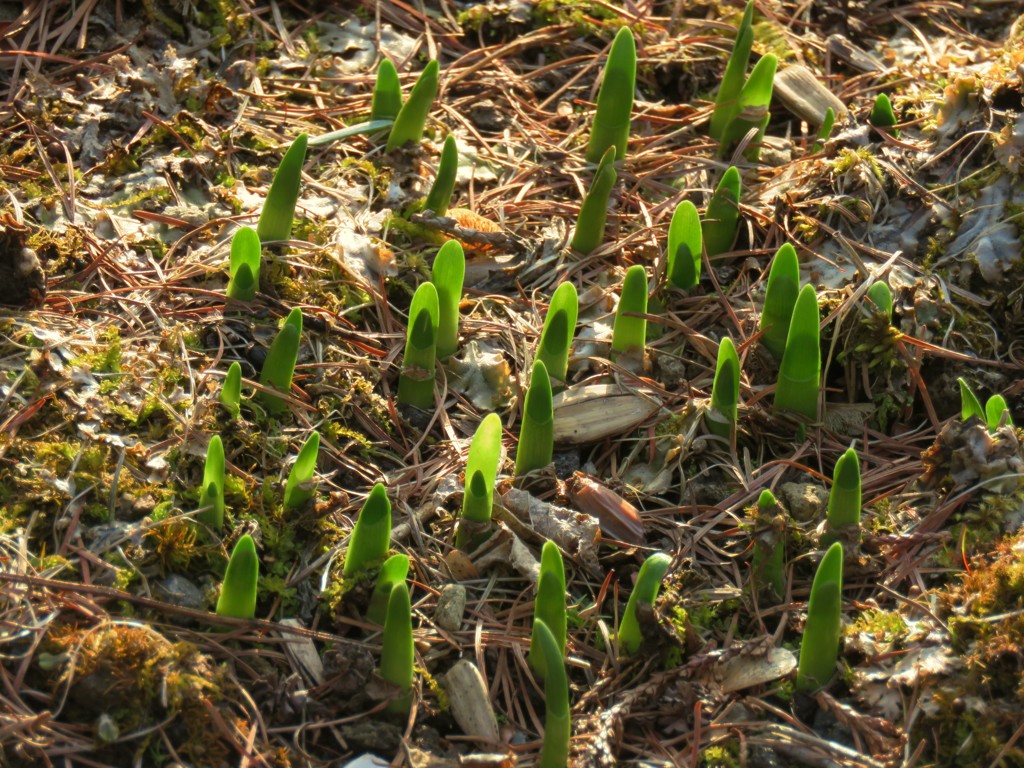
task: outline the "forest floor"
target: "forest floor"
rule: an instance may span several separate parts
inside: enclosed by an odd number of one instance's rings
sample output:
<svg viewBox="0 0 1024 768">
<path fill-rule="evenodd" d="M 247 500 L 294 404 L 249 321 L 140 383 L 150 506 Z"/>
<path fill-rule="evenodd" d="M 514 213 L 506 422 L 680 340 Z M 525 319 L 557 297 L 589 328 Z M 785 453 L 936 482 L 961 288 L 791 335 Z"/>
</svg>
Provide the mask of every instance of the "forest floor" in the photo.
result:
<svg viewBox="0 0 1024 768">
<path fill-rule="evenodd" d="M 743 7 L 737 3 L 576 0 L 307 4 L 296 0 L 0 2 L 0 765 L 18 766 L 533 766 L 543 733 L 544 697 L 526 662 L 541 536 L 527 506 L 563 514 L 558 542 L 567 560 L 573 763 L 583 766 L 1024 766 L 1024 458 L 1019 431 L 960 421 L 959 376 L 983 397 L 1000 392 L 1023 425 L 1024 277 L 1018 224 L 1024 213 L 1024 22 L 1018 2 L 790 2 L 758 0 L 753 53 L 807 68 L 850 109 L 821 152 L 811 151 L 818 127 L 776 98 L 759 162 L 742 160 L 741 226 L 733 251 L 706 261 L 700 286 L 686 294 L 664 288 L 665 233 L 675 205 L 688 198 L 702 209 L 725 167 L 706 127 Z M 494 537 L 474 553 L 452 546 L 468 440 L 487 411 L 502 415 L 507 455 L 513 456 L 522 394 L 548 298 L 567 279 L 580 290 L 581 312 L 570 381 L 615 381 L 639 399 L 633 424 L 557 450 L 554 467 L 514 489 L 505 463 Z M 428 58 L 441 60 L 441 87 L 422 146 L 385 154 L 381 137 L 360 135 L 309 149 L 292 243 L 266 254 L 258 298 L 246 306 L 225 301 L 228 243 L 239 223 L 254 223 L 285 146 L 302 131 L 314 137 L 366 119 L 380 51 L 396 62 L 406 94 Z M 393 550 L 409 554 L 417 663 L 415 706 L 407 719 L 383 713 L 387 689 L 375 679 L 381 634 L 362 617 L 368 590 L 342 582 L 340 564 L 354 517 L 374 482 L 385 482 L 394 510 Z M 822 304 L 823 416 L 798 439 L 794 420 L 771 410 L 776 364 L 759 348 L 757 320 L 772 253 L 791 241 Z M 834 681 L 811 698 L 794 692 L 793 677 L 834 463 L 852 443 L 861 457 L 864 509 L 862 540 L 847 552 L 842 650 Z M 469 249 L 460 352 L 439 373 L 436 411 L 409 414 L 394 403 L 409 302 L 447 230 Z M 623 24 L 635 31 L 640 59 L 631 140 L 613 197 L 605 244 L 586 256 L 567 245 L 592 169 L 582 159 L 601 70 L 612 37 Z M 306 322 L 288 412 L 273 418 L 248 401 L 234 421 L 217 402 L 225 371 L 240 360 L 249 395 L 270 341 L 290 308 L 301 307 Z M 610 320 L 625 267 L 642 263 L 665 307 L 639 374 L 608 362 Z M 640 563 L 654 550 L 674 558 L 637 659 L 622 657 L 611 640 Z M 255 537 L 262 562 L 257 621 L 217 619 L 212 613 L 228 552 L 244 532 Z M 732 443 L 708 435 L 703 423 L 719 341 L 730 335 L 743 362 L 739 432 Z M 445 674 L 462 658 L 478 666 L 499 724 L 498 741 L 476 741 L 453 716 Z M 403 212 L 427 191 L 449 132 L 461 148 L 456 204 L 480 218 L 412 223 Z M 215 433 L 226 443 L 228 528 L 216 539 L 194 525 L 206 446 Z M 281 487 L 295 453 L 314 429 L 322 436 L 316 500 L 299 513 L 281 511 Z M 785 595 L 772 598 L 750 582 L 753 541 L 781 535 L 787 555 Z M 596 489 L 640 510 L 645 543 L 620 541 L 591 498 Z M 896 301 L 891 326 L 865 309 L 864 292 L 877 279 L 887 279 Z M 892 97 L 900 132 L 874 130 L 866 118 L 878 92 Z M 753 505 L 764 488 L 777 494 L 787 514 L 759 520 Z M 436 612 L 455 584 L 466 590 L 462 618 Z M 591 403 L 591 422 L 620 413 Z"/>
</svg>

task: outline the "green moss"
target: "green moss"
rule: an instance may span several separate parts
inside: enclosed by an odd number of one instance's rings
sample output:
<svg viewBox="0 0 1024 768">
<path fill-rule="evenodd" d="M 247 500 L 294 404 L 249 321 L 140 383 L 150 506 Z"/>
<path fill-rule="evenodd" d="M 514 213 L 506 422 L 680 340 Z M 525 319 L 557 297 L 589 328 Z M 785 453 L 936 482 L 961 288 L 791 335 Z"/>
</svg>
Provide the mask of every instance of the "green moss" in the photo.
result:
<svg viewBox="0 0 1024 768">
<path fill-rule="evenodd" d="M 740 744 L 732 738 L 706 748 L 701 753 L 701 767 L 706 768 L 739 768 L 743 764 L 740 760 Z"/>
<path fill-rule="evenodd" d="M 856 620 L 846 629 L 846 635 L 851 636 L 863 633 L 870 635 L 874 641 L 883 643 L 896 644 L 908 637 L 909 629 L 902 615 L 897 611 L 873 610 L 869 609 L 858 616 Z"/>
</svg>

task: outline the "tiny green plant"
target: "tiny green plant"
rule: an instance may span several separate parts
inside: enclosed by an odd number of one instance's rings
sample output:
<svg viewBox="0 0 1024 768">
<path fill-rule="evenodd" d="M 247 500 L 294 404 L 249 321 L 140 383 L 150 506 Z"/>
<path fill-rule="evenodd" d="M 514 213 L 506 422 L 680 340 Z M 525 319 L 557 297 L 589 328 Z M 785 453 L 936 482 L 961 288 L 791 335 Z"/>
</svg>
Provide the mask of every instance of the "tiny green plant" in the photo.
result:
<svg viewBox="0 0 1024 768">
<path fill-rule="evenodd" d="M 258 288 L 261 262 L 261 243 L 256 231 L 248 227 L 243 227 L 236 231 L 231 243 L 229 267 L 229 280 L 226 290 L 227 297 L 241 301 L 251 301 L 255 296 Z"/>
<path fill-rule="evenodd" d="M 431 282 L 420 284 L 414 295 L 410 306 L 409 323 L 402 370 L 399 383 L 398 403 L 425 410 L 430 409 L 434 402 L 435 363 L 440 313 L 438 291 Z"/>
<path fill-rule="evenodd" d="M 884 315 L 891 321 L 893 309 L 893 296 L 888 284 L 882 281 L 878 281 L 871 285 L 866 294 L 868 299 L 874 307 L 876 312 L 880 312 Z"/>
<path fill-rule="evenodd" d="M 832 679 L 838 657 L 841 628 L 843 563 L 843 547 L 838 541 L 830 546 L 819 565 L 812 584 L 806 625 L 802 638 L 796 686 L 797 691 L 803 693 L 813 693 L 826 685 Z"/>
<path fill-rule="evenodd" d="M 536 358 L 544 363 L 551 378 L 553 386 L 562 386 L 567 380 L 567 373 L 570 350 L 578 318 L 578 295 L 575 286 L 570 282 L 563 282 L 555 290 L 549 305 L 540 339 Z"/>
<path fill-rule="evenodd" d="M 439 65 L 436 60 L 430 60 L 426 66 L 411 91 L 408 99 L 402 106 L 395 119 L 386 144 L 386 151 L 391 151 L 408 143 L 417 143 L 422 139 L 430 109 L 438 91 Z"/>
<path fill-rule="evenodd" d="M 412 631 L 411 603 L 408 587 L 404 580 L 393 586 L 389 598 L 383 632 L 381 664 L 380 673 L 382 678 L 399 689 L 400 694 L 389 703 L 387 711 L 397 714 L 406 714 L 412 705 L 412 690 L 415 655 Z"/>
<path fill-rule="evenodd" d="M 720 85 L 709 127 L 709 133 L 712 138 L 721 141 L 726 129 L 740 111 L 739 97 L 746 78 L 746 72 L 753 41 L 753 31 L 752 27 L 754 4 L 752 0 L 747 5 L 738 28 L 733 49 Z"/>
<path fill-rule="evenodd" d="M 611 192 L 617 179 L 617 173 L 614 166 L 615 148 L 610 146 L 601 158 L 593 180 L 583 201 L 571 244 L 572 248 L 580 253 L 587 254 L 599 247 L 604 239 L 608 204 Z"/>
<path fill-rule="evenodd" d="M 260 216 L 256 231 L 261 243 L 289 240 L 300 187 L 302 166 L 305 159 L 307 144 L 307 134 L 302 133 L 294 141 L 286 152 L 274 177 Z"/>
<path fill-rule="evenodd" d="M 411 562 L 406 554 L 398 553 L 388 558 L 381 567 L 370 600 L 366 615 L 367 620 L 382 627 L 386 620 L 390 596 L 395 586 L 400 583 L 405 583 Z"/>
<path fill-rule="evenodd" d="M 542 548 L 540 570 L 535 603 L 534 622 L 528 661 L 541 681 L 546 678 L 545 655 L 539 641 L 537 626 L 541 623 L 550 630 L 558 646 L 560 657 L 564 656 L 566 641 L 566 581 L 562 557 L 557 545 L 549 539 Z"/>
<path fill-rule="evenodd" d="M 385 57 L 381 61 L 378 67 L 376 80 L 372 98 L 370 121 L 388 120 L 393 121 L 397 116 L 402 106 L 401 85 L 397 71 L 392 61 Z"/>
<path fill-rule="evenodd" d="M 216 615 L 245 619 L 251 619 L 255 617 L 259 571 L 259 561 L 254 542 L 250 535 L 246 534 L 240 538 L 233 549 L 226 569 L 223 583 L 216 607 Z"/>
<path fill-rule="evenodd" d="M 755 588 L 765 587 L 778 598 L 785 594 L 785 518 L 781 506 L 772 492 L 766 489 L 759 496 L 756 507 L 756 512 L 758 524 L 756 529 L 752 565 L 752 581 Z"/>
<path fill-rule="evenodd" d="M 225 510 L 224 492 L 226 469 L 225 453 L 221 435 L 213 435 L 209 441 L 204 468 L 204 473 L 200 504 L 205 509 L 196 516 L 196 520 L 215 532 L 219 532 L 223 526 Z"/>
<path fill-rule="evenodd" d="M 648 281 L 645 268 L 641 265 L 634 265 L 627 270 L 613 325 L 613 335 L 611 347 L 613 360 L 623 355 L 635 359 L 642 359 L 646 342 L 646 319 L 648 296 Z"/>
<path fill-rule="evenodd" d="M 784 353 L 782 358 L 774 400 L 775 407 L 797 413 L 811 420 L 817 419 L 821 382 L 820 317 L 816 293 L 812 285 L 806 285 L 800 291 L 793 313 Z"/>
<path fill-rule="evenodd" d="M 724 156 L 731 148 L 734 143 L 744 138 L 754 128 L 756 133 L 744 154 L 748 160 L 756 161 L 759 155 L 761 145 L 770 116 L 769 110 L 778 62 L 774 54 L 766 54 L 754 66 L 738 97 L 739 109 L 725 129 L 720 146 L 720 153 Z"/>
<path fill-rule="evenodd" d="M 1013 427 L 1014 423 L 1010 417 L 1005 399 L 1002 395 L 996 394 L 990 397 L 983 408 L 978 398 L 968 385 L 965 379 L 961 377 L 958 381 L 960 388 L 962 405 L 961 410 L 961 420 L 966 421 L 973 416 L 985 423 L 989 432 L 994 432 L 999 428 L 1005 412 L 1006 424 Z"/>
<path fill-rule="evenodd" d="M 465 269 L 465 256 L 463 246 L 456 240 L 449 240 L 439 249 L 432 267 L 431 281 L 436 290 L 438 299 L 438 318 L 436 348 L 436 356 L 441 359 L 448 358 L 456 352 L 458 347 L 459 307 L 462 299 Z"/>
<path fill-rule="evenodd" d="M 493 495 L 501 453 L 502 426 L 500 417 L 494 412 L 484 417 L 477 429 L 472 440 L 467 459 L 464 494 L 460 524 L 456 539 L 456 546 L 467 547 L 473 537 L 470 532 L 490 523 L 493 504 Z"/>
<path fill-rule="evenodd" d="M 318 432 L 314 431 L 301 448 L 287 479 L 283 497 L 283 505 L 285 509 L 299 509 L 309 501 L 315 494 L 315 486 L 313 481 L 320 445 L 320 436 Z"/>
<path fill-rule="evenodd" d="M 692 202 L 685 200 L 679 203 L 674 212 L 670 223 L 668 237 L 667 272 L 670 281 L 674 286 L 688 291 L 699 283 L 701 271 L 702 245 L 702 229 L 699 215 L 696 208 Z"/>
<path fill-rule="evenodd" d="M 787 242 L 776 252 L 769 273 L 764 305 L 760 318 L 761 344 L 778 360 L 782 359 L 785 349 L 793 312 L 800 289 L 799 262 L 795 248 Z"/>
<path fill-rule="evenodd" d="M 986 422 L 986 415 L 977 396 L 961 376 L 958 380 L 960 389 L 961 399 L 961 419 L 966 422 L 970 417 L 975 416 L 982 421 Z"/>
<path fill-rule="evenodd" d="M 827 505 L 827 519 L 829 535 L 825 540 L 827 544 L 841 531 L 859 531 L 862 508 L 862 498 L 860 465 L 859 458 L 853 446 L 844 452 L 835 465 L 832 484 Z"/>
<path fill-rule="evenodd" d="M 1007 426 L 1014 427 L 1013 422 L 1008 413 L 1008 407 L 1003 396 L 999 394 L 994 394 L 986 401 L 986 417 L 987 427 L 989 432 L 995 432 L 999 427 L 1005 412 Z"/>
<path fill-rule="evenodd" d="M 888 129 L 895 138 L 899 133 L 895 127 L 898 123 L 889 98 L 885 93 L 880 93 L 876 98 L 871 112 L 869 116 L 869 121 L 871 125 L 877 128 Z"/>
<path fill-rule="evenodd" d="M 737 227 L 739 218 L 739 202 L 741 194 L 741 179 L 739 171 L 735 166 L 731 166 L 723 175 L 708 205 L 705 216 L 701 221 L 701 226 L 704 248 L 709 258 L 730 251 L 736 238 Z"/>
<path fill-rule="evenodd" d="M 554 425 L 551 383 L 546 367 L 542 361 L 536 360 L 533 365 L 530 382 L 524 401 L 515 465 L 515 474 L 519 476 L 545 467 L 552 462 Z"/>
<path fill-rule="evenodd" d="M 627 602 L 627 606 L 620 622 L 618 634 L 619 652 L 625 656 L 630 656 L 638 652 L 642 644 L 643 638 L 637 614 L 640 605 L 653 606 L 658 594 L 663 579 L 671 563 L 671 557 L 664 553 L 654 553 L 647 558 L 641 567 L 634 587 Z"/>
<path fill-rule="evenodd" d="M 724 337 L 719 346 L 711 398 L 711 408 L 705 419 L 708 429 L 714 434 L 729 441 L 736 429 L 739 392 L 740 362 L 734 345 L 729 337 Z"/>
<path fill-rule="evenodd" d="M 617 160 L 625 159 L 629 133 L 636 78 L 636 49 L 634 37 L 630 29 L 624 26 L 617 33 L 610 49 L 598 95 L 595 116 L 586 154 L 587 161 L 593 163 L 601 161 L 609 147 L 615 147 Z"/>
<path fill-rule="evenodd" d="M 445 215 L 450 205 L 456 181 L 458 168 L 458 151 L 455 137 L 449 133 L 444 142 L 437 174 L 425 203 L 425 208 L 440 216 Z"/>
<path fill-rule="evenodd" d="M 835 113 L 832 107 L 828 107 L 826 111 L 819 132 L 811 149 L 811 153 L 815 154 L 821 151 L 826 143 L 829 139 L 835 123 Z"/>
<path fill-rule="evenodd" d="M 534 632 L 538 646 L 545 659 L 544 695 L 546 712 L 545 717 L 545 728 L 538 768 L 564 768 L 568 765 L 571 724 L 568 681 L 564 660 L 564 651 L 559 648 L 558 642 L 551 630 L 542 619 L 536 619 L 534 626 Z"/>
<path fill-rule="evenodd" d="M 240 413 L 241 391 L 241 366 L 238 361 L 234 361 L 230 366 L 223 382 L 219 398 L 222 405 L 226 408 L 233 418 L 237 418 Z"/>
<path fill-rule="evenodd" d="M 343 578 L 352 578 L 368 566 L 384 559 L 389 548 L 391 531 L 391 505 L 384 484 L 377 483 L 368 496 L 360 512 L 351 534 L 343 568 Z"/>
<path fill-rule="evenodd" d="M 303 324 L 301 310 L 297 307 L 292 309 L 270 347 L 261 370 L 260 382 L 263 386 L 285 394 L 290 391 L 296 363 Z M 257 396 L 270 414 L 281 414 L 286 408 L 285 401 L 279 396 L 266 391 L 260 391 Z"/>
</svg>

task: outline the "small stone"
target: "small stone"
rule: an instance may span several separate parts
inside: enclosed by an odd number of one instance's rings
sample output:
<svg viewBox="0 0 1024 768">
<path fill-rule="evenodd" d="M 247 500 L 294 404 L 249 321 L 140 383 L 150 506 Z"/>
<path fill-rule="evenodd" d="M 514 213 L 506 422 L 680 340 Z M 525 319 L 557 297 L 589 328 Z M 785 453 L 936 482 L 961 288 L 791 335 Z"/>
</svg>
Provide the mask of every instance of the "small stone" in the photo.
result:
<svg viewBox="0 0 1024 768">
<path fill-rule="evenodd" d="M 458 631 L 462 623 L 466 605 L 467 595 L 466 588 L 460 584 L 448 584 L 441 589 L 434 617 L 437 624 L 448 631 Z"/>
<path fill-rule="evenodd" d="M 185 577 L 176 574 L 172 574 L 154 584 L 154 593 L 157 598 L 165 602 L 178 606 L 191 609 L 204 609 L 203 593 L 198 587 Z"/>
<path fill-rule="evenodd" d="M 491 704 L 487 686 L 475 664 L 467 659 L 462 659 L 455 664 L 445 677 L 445 685 L 453 716 L 465 734 L 492 743 L 498 741 L 498 726 Z"/>
<path fill-rule="evenodd" d="M 781 489 L 781 498 L 793 518 L 802 522 L 821 519 L 824 513 L 828 497 L 827 491 L 820 486 L 802 483 L 784 483 Z"/>
</svg>

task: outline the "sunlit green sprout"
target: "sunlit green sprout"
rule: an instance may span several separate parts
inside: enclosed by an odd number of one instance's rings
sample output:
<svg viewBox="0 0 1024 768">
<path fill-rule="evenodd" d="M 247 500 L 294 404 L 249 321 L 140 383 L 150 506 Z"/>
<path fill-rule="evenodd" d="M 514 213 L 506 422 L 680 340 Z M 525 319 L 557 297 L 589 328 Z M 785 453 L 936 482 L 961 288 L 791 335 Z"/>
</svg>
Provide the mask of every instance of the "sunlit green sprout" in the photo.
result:
<svg viewBox="0 0 1024 768">
<path fill-rule="evenodd" d="M 844 530 L 857 530 L 858 534 L 862 509 L 862 499 L 860 465 L 859 458 L 852 445 L 844 452 L 835 465 L 832 485 L 829 496 L 827 510 L 828 536 L 823 540 L 827 542 L 835 538 L 835 535 Z"/>
<path fill-rule="evenodd" d="M 458 167 L 458 151 L 455 138 L 451 133 L 445 140 L 436 177 L 426 200 L 425 208 L 432 211 L 439 216 L 442 216 L 448 211 L 456 182 Z"/>
<path fill-rule="evenodd" d="M 896 128 L 897 120 L 890 101 L 888 97 L 885 93 L 880 93 L 875 100 L 872 110 L 869 116 L 869 121 L 874 127 L 879 128 L 889 129 L 893 136 L 898 136 L 899 132 Z"/>
<path fill-rule="evenodd" d="M 347 579 L 357 575 L 366 567 L 384 559 L 389 549 L 391 530 L 391 505 L 384 486 L 378 482 L 368 496 L 361 510 L 351 533 L 343 567 L 343 577 Z"/>
<path fill-rule="evenodd" d="M 410 564 L 409 558 L 404 554 L 398 553 L 388 558 L 381 566 L 366 614 L 367 620 L 380 626 L 385 623 L 391 594 L 395 585 L 406 582 Z"/>
<path fill-rule="evenodd" d="M 777 360 L 781 360 L 784 353 L 794 308 L 800 291 L 800 281 L 799 264 L 795 248 L 787 242 L 776 253 L 769 272 L 764 306 L 760 317 L 761 343 Z"/>
<path fill-rule="evenodd" d="M 292 224 L 301 181 L 301 170 L 305 159 L 307 143 L 307 134 L 302 133 L 294 141 L 285 154 L 272 182 L 259 219 L 256 231 L 261 243 L 290 240 Z"/>
<path fill-rule="evenodd" d="M 251 301 L 255 296 L 258 288 L 261 262 L 261 243 L 256 231 L 248 227 L 241 227 L 232 238 L 229 266 L 229 282 L 227 286 L 226 293 L 229 298 L 241 301 Z"/>
<path fill-rule="evenodd" d="M 582 203 L 571 246 L 575 250 L 584 254 L 589 253 L 601 245 L 604 239 L 608 202 L 618 174 L 614 167 L 615 152 L 614 147 L 610 147 L 601 159 L 590 187 Z"/>
<path fill-rule="evenodd" d="M 826 111 L 821 127 L 815 141 L 811 149 L 812 154 L 818 153 L 823 149 L 824 145 L 829 139 L 835 123 L 835 112 L 830 106 Z"/>
<path fill-rule="evenodd" d="M 301 448 L 287 479 L 283 497 L 283 505 L 285 509 L 298 509 L 313 497 L 315 490 L 313 479 L 316 467 L 320 443 L 320 435 L 315 430 Z"/>
<path fill-rule="evenodd" d="M 999 427 L 1005 412 L 1006 414 L 1006 424 L 1012 427 L 1013 422 L 1009 415 L 1007 405 L 1003 396 L 997 394 L 990 397 L 983 408 L 978 398 L 961 376 L 958 380 L 962 400 L 961 419 L 966 422 L 972 415 L 985 423 L 989 432 L 995 432 Z"/>
<path fill-rule="evenodd" d="M 702 229 L 699 215 L 696 208 L 692 202 L 684 199 L 676 208 L 670 223 L 668 236 L 667 273 L 670 281 L 674 286 L 688 291 L 699 283 L 701 271 L 702 249 Z"/>
<path fill-rule="evenodd" d="M 426 66 L 411 91 L 408 99 L 401 107 L 390 132 L 385 151 L 390 151 L 411 142 L 418 144 L 423 136 L 429 112 L 438 90 L 439 65 L 436 60 L 431 60 Z"/>
<path fill-rule="evenodd" d="M 980 401 L 964 379 L 961 376 L 958 380 L 960 389 L 962 405 L 961 410 L 961 417 L 963 421 L 967 421 L 971 416 L 975 416 L 982 421 L 986 422 L 986 416 L 985 411 L 982 407 Z"/>
<path fill-rule="evenodd" d="M 601 161 L 609 147 L 616 148 L 616 159 L 621 160 L 625 158 L 630 129 L 630 122 L 636 79 L 636 50 L 634 36 L 628 27 L 622 27 L 616 35 L 609 52 L 598 96 L 595 116 L 586 154 L 587 161 L 593 163 Z"/>
<path fill-rule="evenodd" d="M 414 295 L 410 306 L 409 323 L 402 370 L 399 383 L 398 403 L 427 410 L 434 405 L 435 364 L 439 322 L 439 301 L 438 292 L 433 284 L 428 282 L 420 285 Z"/>
<path fill-rule="evenodd" d="M 524 401 L 515 465 L 515 475 L 520 476 L 532 471 L 542 469 L 551 463 L 553 454 L 554 421 L 550 378 L 544 363 L 537 359 L 533 365 L 530 382 Z"/>
<path fill-rule="evenodd" d="M 645 268 L 641 265 L 634 265 L 627 270 L 613 325 L 613 335 L 611 347 L 613 360 L 622 355 L 637 359 L 642 359 L 646 342 L 646 319 L 648 295 L 648 281 Z"/>
<path fill-rule="evenodd" d="M 765 131 L 770 117 L 769 108 L 772 96 L 778 61 L 774 54 L 766 54 L 755 65 L 741 91 L 737 100 L 739 109 L 725 130 L 720 146 L 720 153 L 724 156 L 731 148 L 733 144 L 744 138 L 751 129 L 756 129 L 756 133 L 744 154 L 748 160 L 754 161 L 758 158 Z"/>
<path fill-rule="evenodd" d="M 820 335 L 820 318 L 816 293 L 812 285 L 806 285 L 801 290 L 796 302 L 784 352 L 780 367 L 774 402 L 776 408 L 791 411 L 812 420 L 817 420 L 821 378 Z"/>
<path fill-rule="evenodd" d="M 456 240 L 448 240 L 439 250 L 433 263 L 431 281 L 436 289 L 438 300 L 438 317 L 436 349 L 436 356 L 441 359 L 449 357 L 456 352 L 458 347 L 459 309 L 462 298 L 465 270 L 465 256 L 463 246 Z"/>
<path fill-rule="evenodd" d="M 868 290 L 866 295 L 877 311 L 883 314 L 891 321 L 893 309 L 893 297 L 888 284 L 882 281 L 877 281 Z"/>
<path fill-rule="evenodd" d="M 775 596 L 782 597 L 785 593 L 785 519 L 784 512 L 772 492 L 766 489 L 759 496 L 756 510 L 757 522 L 752 563 L 752 580 L 755 588 L 767 587 Z"/>
<path fill-rule="evenodd" d="M 550 630 L 558 645 L 560 656 L 564 656 L 566 641 L 566 581 L 563 561 L 557 545 L 549 539 L 542 548 L 540 571 L 535 604 L 534 621 L 529 654 L 529 662 L 534 671 L 542 681 L 546 678 L 545 656 L 538 638 L 538 623 L 542 623 Z"/>
<path fill-rule="evenodd" d="M 812 693 L 825 686 L 832 679 L 838 657 L 841 627 L 843 563 L 843 548 L 839 542 L 834 542 L 828 549 L 818 568 L 812 584 L 809 603 L 807 620 L 802 639 L 796 686 L 797 692 Z"/>
<path fill-rule="evenodd" d="M 401 86 L 397 70 L 389 58 L 383 58 L 378 67 L 376 80 L 372 98 L 370 121 L 387 120 L 393 121 L 397 116 L 402 106 Z"/>
<path fill-rule="evenodd" d="M 986 403 L 986 419 L 987 427 L 990 432 L 994 432 L 998 429 L 1004 413 L 1006 413 L 1006 424 L 1011 427 L 1015 426 L 1008 413 L 1008 407 L 1003 396 L 996 393 L 990 397 Z"/>
<path fill-rule="evenodd" d="M 569 691 L 563 651 L 551 630 L 542 619 L 536 619 L 534 625 L 534 634 L 538 648 L 543 655 L 546 673 L 544 678 L 545 724 L 541 754 L 537 764 L 538 768 L 565 768 L 568 764 L 571 729 L 571 718 L 569 702 Z"/>
<path fill-rule="evenodd" d="M 219 435 L 213 435 L 210 440 L 207 448 L 200 504 L 204 509 L 196 516 L 196 520 L 215 532 L 219 532 L 223 526 L 225 510 L 224 492 L 226 469 L 225 453 L 222 440 Z"/>
<path fill-rule="evenodd" d="M 658 594 L 663 579 L 671 563 L 671 557 L 663 553 L 656 553 L 649 556 L 642 565 L 619 626 L 618 639 L 620 653 L 625 656 L 633 655 L 640 649 L 643 639 L 637 613 L 641 605 L 653 606 Z"/>
<path fill-rule="evenodd" d="M 729 337 L 724 337 L 719 346 L 711 398 L 711 410 L 707 412 L 705 419 L 708 429 L 714 434 L 729 440 L 736 428 L 739 387 L 740 362 L 734 345 Z"/>
<path fill-rule="evenodd" d="M 747 5 L 738 28 L 733 49 L 720 85 L 709 127 L 709 133 L 712 138 L 721 141 L 726 129 L 740 111 L 739 97 L 746 78 L 746 72 L 753 41 L 753 31 L 752 27 L 754 4 L 752 0 Z"/>
<path fill-rule="evenodd" d="M 723 175 L 708 205 L 706 213 L 701 222 L 704 248 L 709 258 L 730 251 L 736 238 L 736 234 L 739 217 L 739 203 L 741 192 L 741 177 L 738 169 L 732 165 Z"/>
<path fill-rule="evenodd" d="M 216 607 L 216 615 L 245 619 L 254 619 L 256 609 L 259 572 L 259 561 L 254 542 L 249 534 L 240 537 L 233 550 L 226 569 L 223 583 Z"/>
<path fill-rule="evenodd" d="M 239 362 L 235 361 L 230 366 L 223 382 L 220 394 L 220 401 L 229 412 L 233 418 L 237 418 L 240 412 L 241 390 L 241 367 Z"/>
<path fill-rule="evenodd" d="M 578 295 L 575 286 L 570 282 L 562 282 L 554 292 L 549 305 L 539 343 L 536 358 L 544 363 L 552 380 L 553 387 L 563 385 L 567 379 L 568 360 L 578 317 Z"/>
<path fill-rule="evenodd" d="M 383 633 L 380 675 L 386 681 L 394 685 L 401 691 L 401 695 L 391 701 L 386 709 L 390 712 L 400 714 L 406 714 L 411 707 L 413 695 L 412 689 L 415 654 L 412 631 L 411 603 L 408 588 L 405 582 L 401 581 L 392 588 L 388 604 Z"/>
<path fill-rule="evenodd" d="M 302 330 L 302 311 L 297 307 L 292 309 L 270 347 L 261 370 L 260 384 L 284 394 L 290 393 Z M 270 414 L 281 414 L 286 408 L 285 402 L 280 396 L 259 390 L 257 396 Z"/>
<path fill-rule="evenodd" d="M 491 519 L 494 489 L 501 452 L 502 424 L 499 415 L 492 413 L 484 417 L 477 429 L 472 440 L 467 459 L 464 494 L 461 516 L 460 526 L 456 538 L 456 546 L 467 547 L 473 537 L 471 531 L 488 524 Z"/>
</svg>

